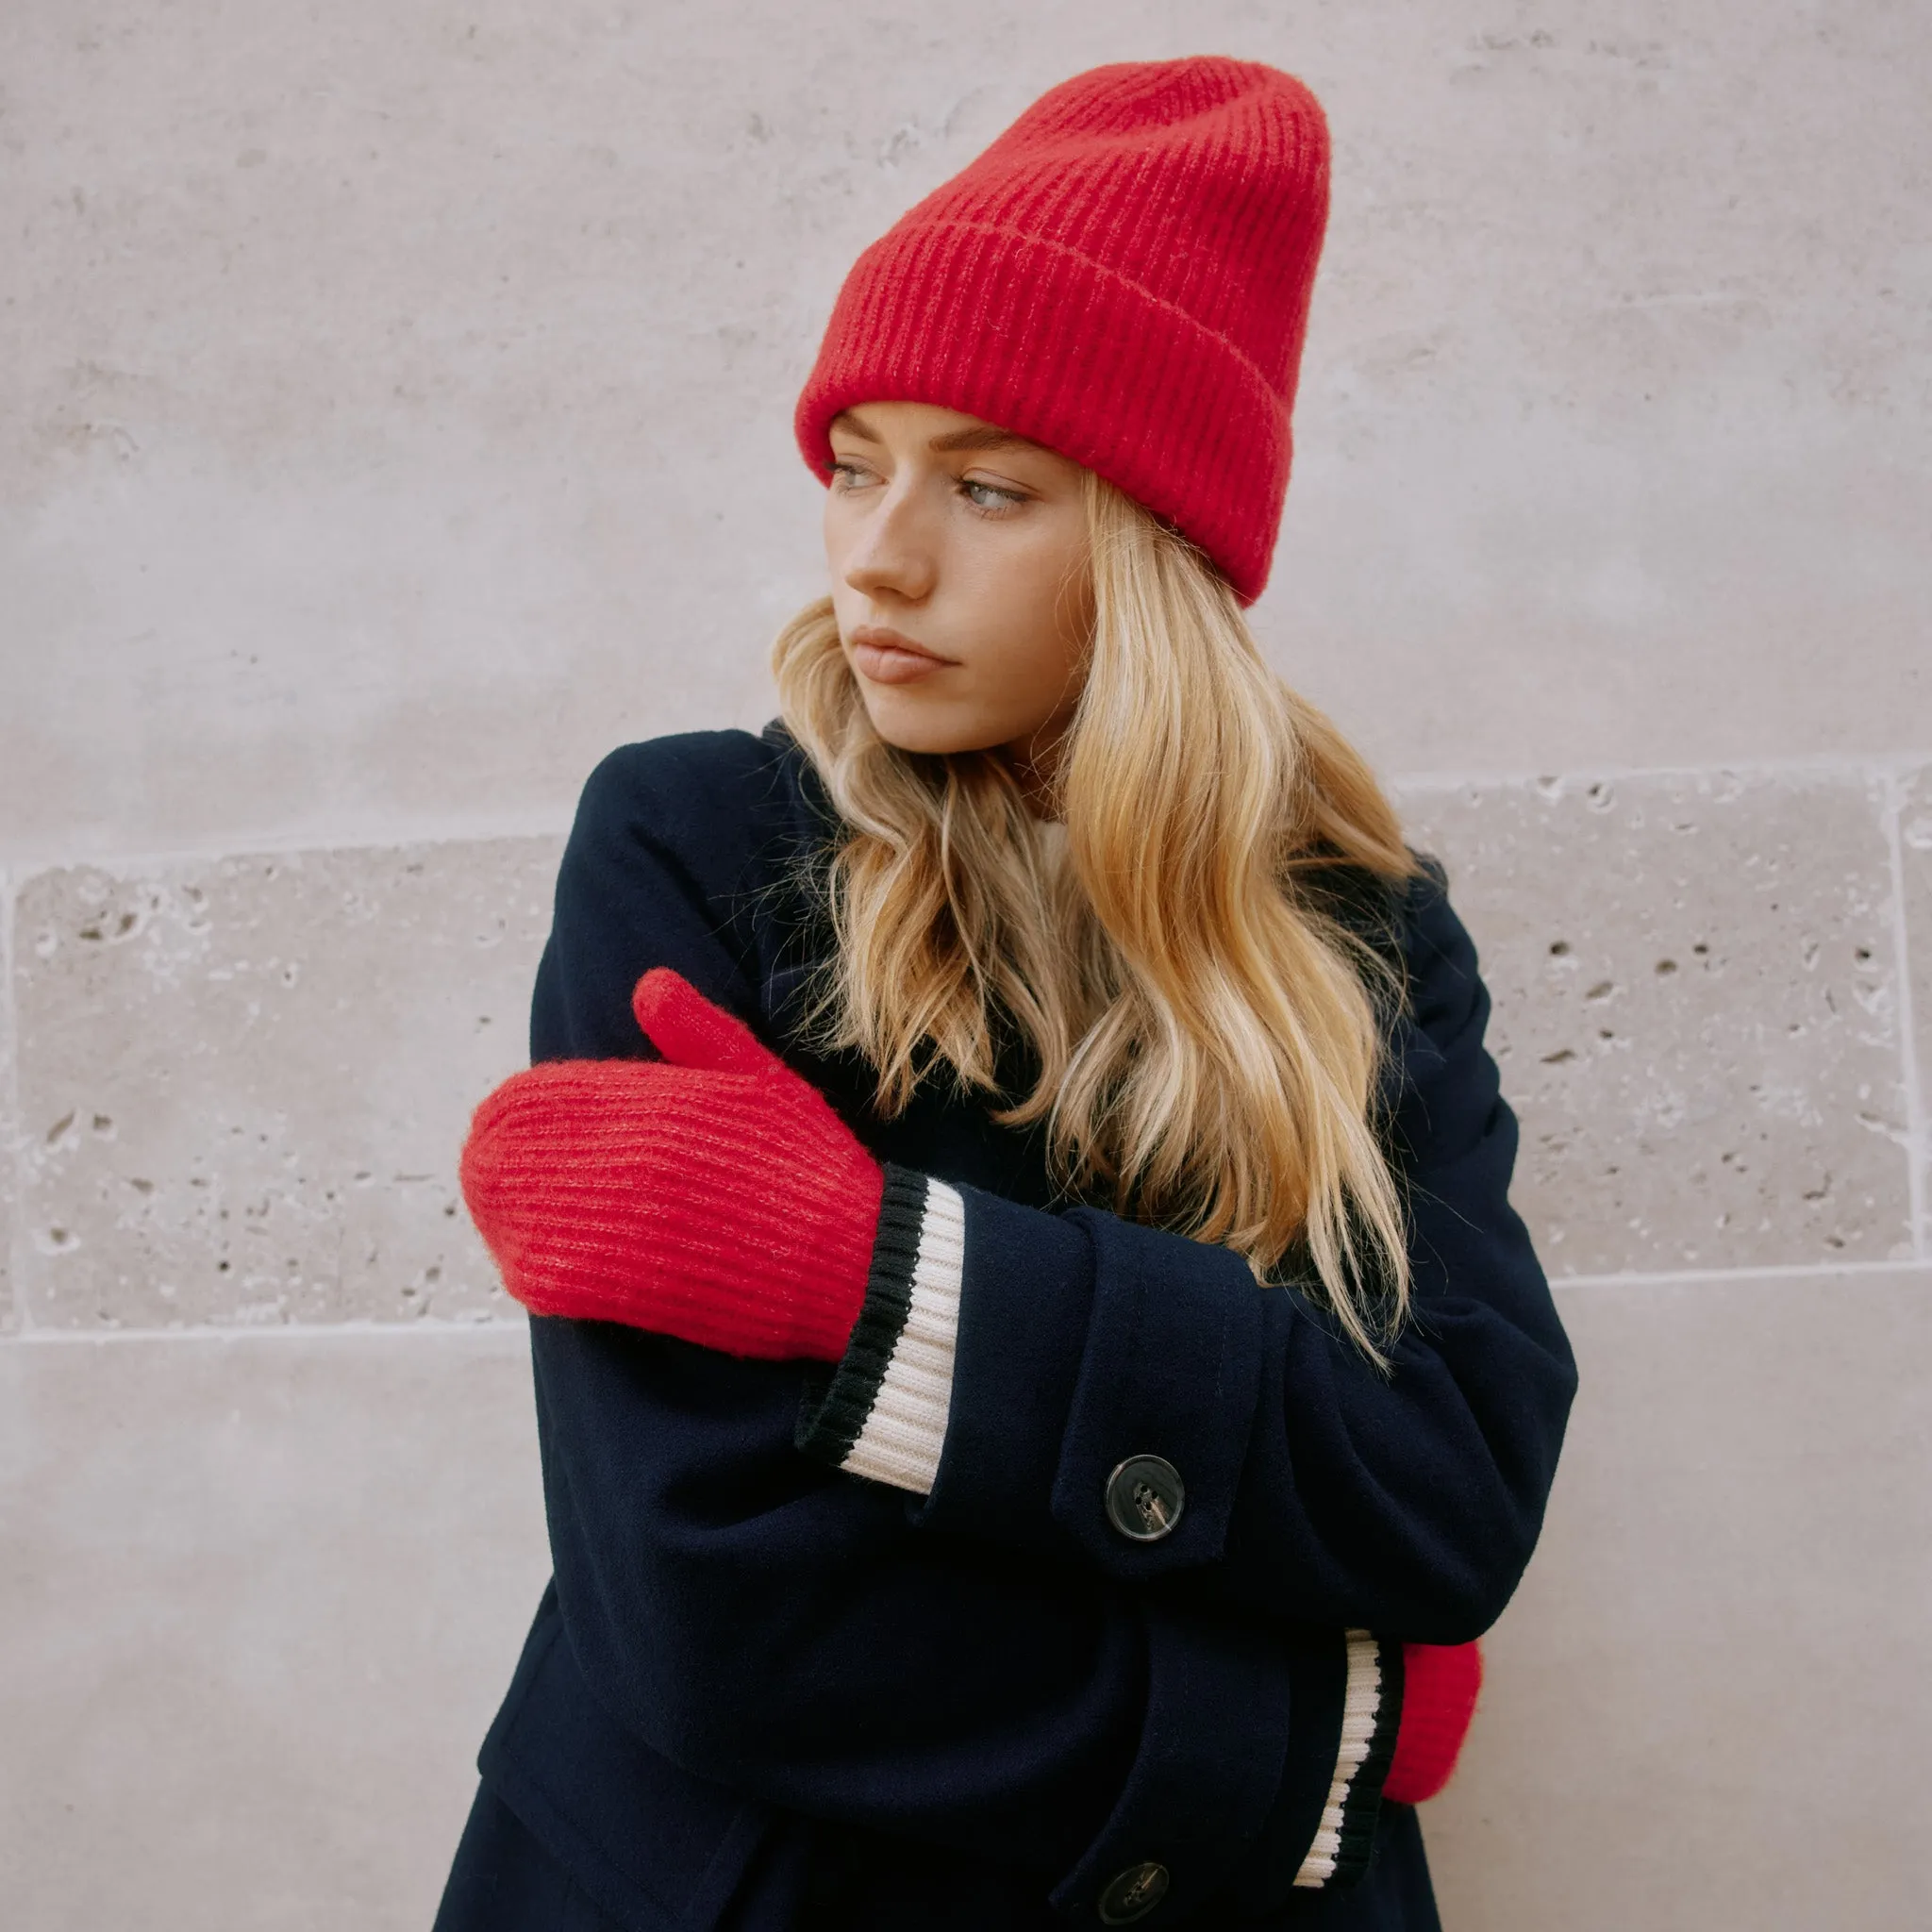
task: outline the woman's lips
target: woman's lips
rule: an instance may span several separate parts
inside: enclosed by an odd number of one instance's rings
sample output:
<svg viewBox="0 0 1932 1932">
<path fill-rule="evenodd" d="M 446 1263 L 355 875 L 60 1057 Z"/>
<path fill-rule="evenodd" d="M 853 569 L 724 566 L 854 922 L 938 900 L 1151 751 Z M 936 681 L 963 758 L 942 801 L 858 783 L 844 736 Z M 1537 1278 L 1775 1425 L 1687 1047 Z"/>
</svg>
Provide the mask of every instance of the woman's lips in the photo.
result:
<svg viewBox="0 0 1932 1932">
<path fill-rule="evenodd" d="M 891 631 L 867 627 L 852 634 L 853 659 L 860 673 L 876 683 L 900 684 L 914 681 L 946 667 L 952 660 L 944 659 Z"/>
</svg>

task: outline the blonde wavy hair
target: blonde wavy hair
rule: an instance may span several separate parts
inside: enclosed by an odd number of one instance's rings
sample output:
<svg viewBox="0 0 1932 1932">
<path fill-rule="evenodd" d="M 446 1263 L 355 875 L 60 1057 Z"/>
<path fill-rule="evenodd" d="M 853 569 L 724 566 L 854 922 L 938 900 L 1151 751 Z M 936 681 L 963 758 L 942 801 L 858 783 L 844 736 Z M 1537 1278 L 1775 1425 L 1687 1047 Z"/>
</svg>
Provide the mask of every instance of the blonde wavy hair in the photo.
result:
<svg viewBox="0 0 1932 1932">
<path fill-rule="evenodd" d="M 1000 751 L 914 755 L 885 742 L 872 727 L 826 598 L 804 609 L 777 637 L 772 654 L 784 722 L 816 770 L 842 822 L 829 865 L 814 874 L 836 941 L 809 998 L 805 1035 L 823 1050 L 858 1049 L 877 1074 L 876 1111 L 896 1116 L 924 1078 L 948 1067 L 958 1090 L 1008 1099 L 991 1117 L 1012 1127 L 1042 1122 L 1055 1183 L 1068 1193 L 1240 1253 L 1263 1283 L 1291 1254 L 1352 1341 L 1376 1362 L 1407 1314 L 1410 1288 L 1404 1204 L 1374 1126 L 1386 1010 L 1404 997 L 1397 969 L 1321 889 L 1343 866 L 1402 883 L 1419 870 L 1390 801 L 1335 725 L 1267 668 L 1232 591 L 1202 552 L 1091 472 L 1085 479 L 1092 628 L 1084 683 L 1058 758 L 1044 824 Z M 1000 1041 L 1016 1037 L 1030 1050 L 1031 1090 L 1013 1099 L 999 1087 Z"/>
</svg>

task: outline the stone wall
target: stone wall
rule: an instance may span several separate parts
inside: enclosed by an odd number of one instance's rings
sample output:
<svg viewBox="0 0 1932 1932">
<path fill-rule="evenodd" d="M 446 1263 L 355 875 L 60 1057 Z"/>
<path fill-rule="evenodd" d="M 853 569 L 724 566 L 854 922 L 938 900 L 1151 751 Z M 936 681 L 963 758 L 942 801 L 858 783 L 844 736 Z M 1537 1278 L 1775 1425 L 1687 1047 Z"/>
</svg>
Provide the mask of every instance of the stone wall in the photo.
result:
<svg viewBox="0 0 1932 1932">
<path fill-rule="evenodd" d="M 459 1209 L 453 1163 L 468 1107 L 521 1059 L 528 986 L 576 785 L 615 741 L 771 715 L 764 641 L 814 587 L 815 489 L 789 446 L 788 409 L 841 273 L 860 245 L 1055 79 L 1095 60 L 1214 49 L 1272 59 L 1310 80 L 1334 122 L 1337 196 L 1307 365 L 1283 551 L 1256 621 L 1275 662 L 1368 748 L 1450 876 L 1497 1003 L 1491 1039 L 1524 1131 L 1515 1194 L 1556 1281 L 1585 1378 L 1542 1550 L 1490 1645 L 1491 1683 L 1462 1774 L 1424 1817 L 1449 1932 L 1895 1926 L 1918 1921 L 1932 1689 L 1919 1654 L 1932 1583 L 1932 650 L 1926 649 L 1932 15 L 1885 5 L 1422 6 L 987 6 L 391 7 L 18 0 L 0 25 L 8 339 L 0 498 L 0 1880 L 22 1932 L 426 1925 L 473 1783 L 471 1760 L 546 1573 L 523 1334 Z"/>
</svg>

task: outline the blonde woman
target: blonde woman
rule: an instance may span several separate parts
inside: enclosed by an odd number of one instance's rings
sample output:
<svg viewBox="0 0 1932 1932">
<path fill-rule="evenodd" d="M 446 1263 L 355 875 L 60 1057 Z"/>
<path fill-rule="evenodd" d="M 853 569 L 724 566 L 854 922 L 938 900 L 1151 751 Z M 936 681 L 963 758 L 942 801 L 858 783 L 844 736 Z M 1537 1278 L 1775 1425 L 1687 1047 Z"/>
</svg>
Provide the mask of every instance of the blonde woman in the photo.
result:
<svg viewBox="0 0 1932 1932">
<path fill-rule="evenodd" d="M 1265 579 L 1290 464 L 1290 411 L 1327 195 L 1327 136 L 1307 90 L 1267 66 L 1207 59 L 1104 68 L 1065 82 L 859 259 L 796 413 L 803 453 L 824 480 L 829 591 L 775 644 L 781 721 L 628 746 L 592 774 L 563 864 L 531 1027 L 534 1063 L 479 1108 L 463 1162 L 466 1197 L 513 1293 L 528 1305 L 555 1574 L 481 1760 L 483 1783 L 444 1897 L 441 1932 L 575 1927 L 973 1928 L 1135 1924 L 1422 1932 L 1437 1924 L 1415 1810 L 1451 1770 L 1475 1697 L 1475 1640 L 1508 1600 L 1534 1545 L 1575 1379 L 1542 1274 L 1507 1195 L 1517 1133 L 1481 1040 L 1489 1003 L 1440 867 L 1413 853 L 1360 758 L 1262 663 L 1242 615 Z"/>
</svg>

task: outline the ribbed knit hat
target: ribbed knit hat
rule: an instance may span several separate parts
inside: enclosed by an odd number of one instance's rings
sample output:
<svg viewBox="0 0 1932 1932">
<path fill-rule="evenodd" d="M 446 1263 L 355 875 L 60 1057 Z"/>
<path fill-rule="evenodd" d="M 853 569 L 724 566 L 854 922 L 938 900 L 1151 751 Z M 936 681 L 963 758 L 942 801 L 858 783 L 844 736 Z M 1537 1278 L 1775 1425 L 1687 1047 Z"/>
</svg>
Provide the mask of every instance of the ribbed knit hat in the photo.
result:
<svg viewBox="0 0 1932 1932">
<path fill-rule="evenodd" d="M 1245 603 L 1266 584 L 1291 458 L 1291 415 L 1328 198 L 1328 139 L 1321 106 L 1300 82 L 1269 65 L 1215 58 L 1099 66 L 1053 88 L 961 172 L 926 197 L 860 256 L 843 285 L 794 419 L 801 450 L 823 480 L 830 477 L 829 423 L 843 409 L 872 401 L 908 400 L 955 408 L 1040 442 L 1103 475 L 1192 540 L 1214 559 Z"/>
</svg>

